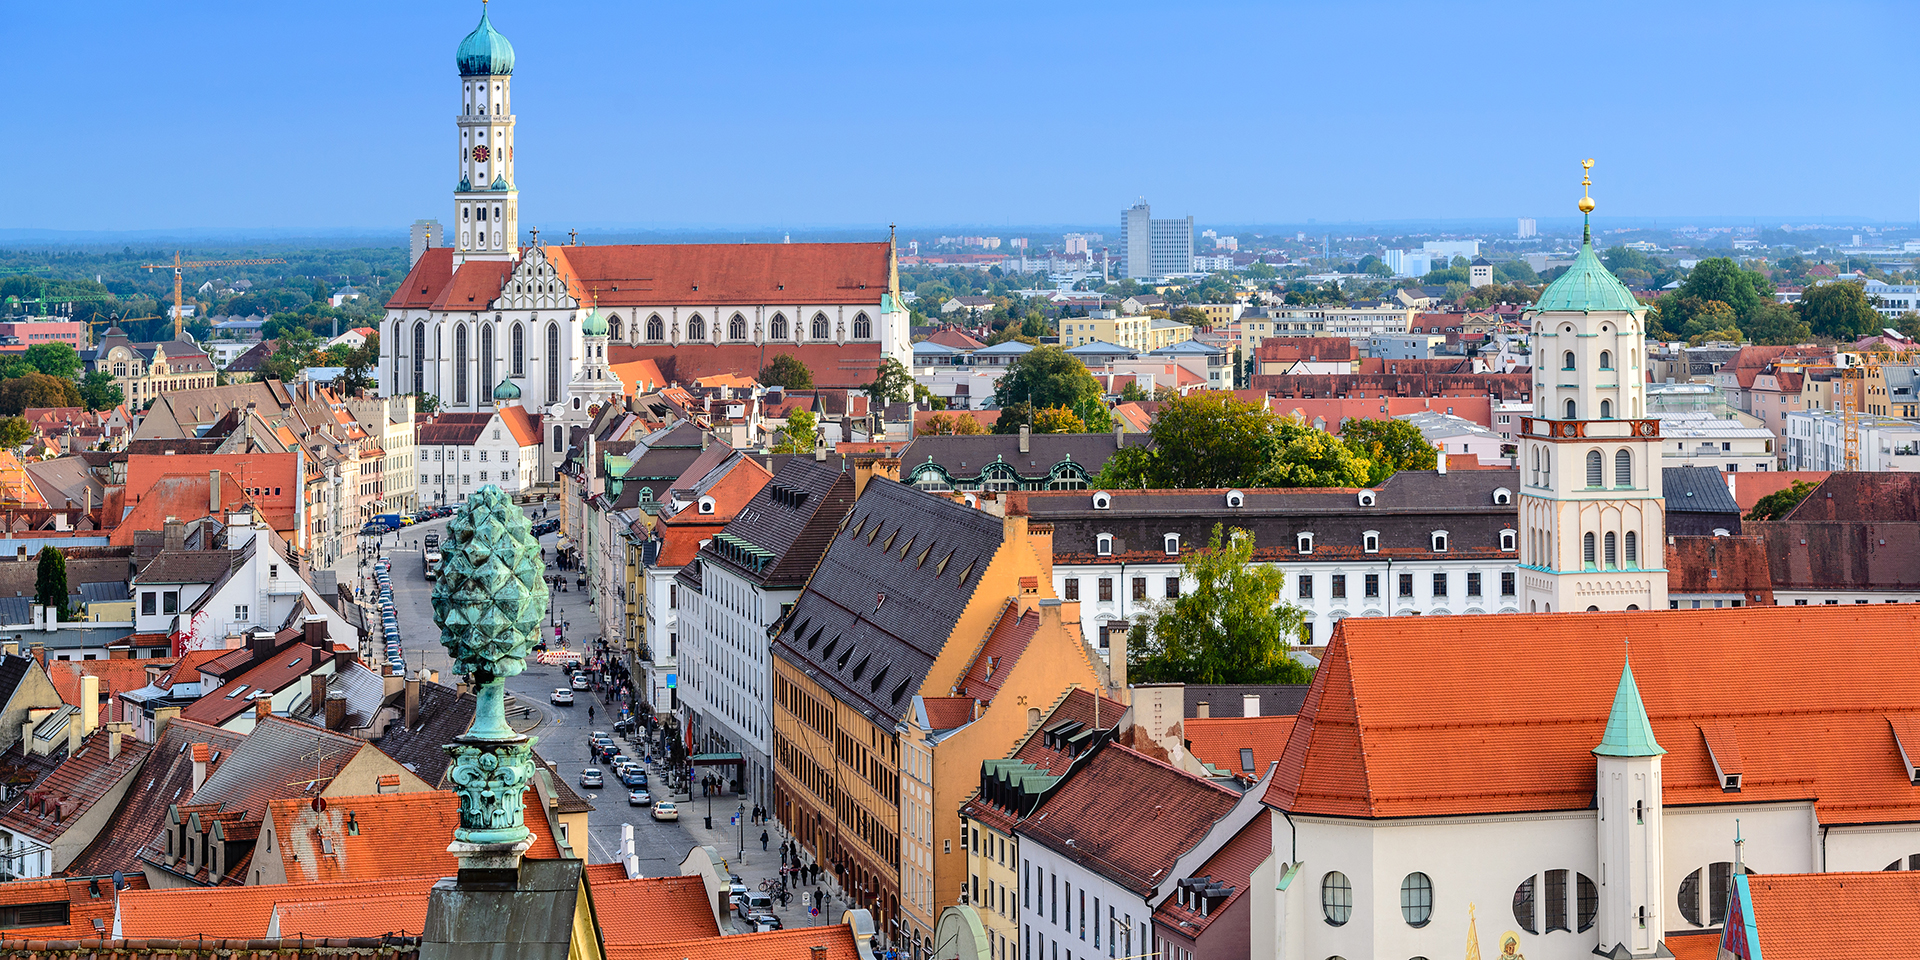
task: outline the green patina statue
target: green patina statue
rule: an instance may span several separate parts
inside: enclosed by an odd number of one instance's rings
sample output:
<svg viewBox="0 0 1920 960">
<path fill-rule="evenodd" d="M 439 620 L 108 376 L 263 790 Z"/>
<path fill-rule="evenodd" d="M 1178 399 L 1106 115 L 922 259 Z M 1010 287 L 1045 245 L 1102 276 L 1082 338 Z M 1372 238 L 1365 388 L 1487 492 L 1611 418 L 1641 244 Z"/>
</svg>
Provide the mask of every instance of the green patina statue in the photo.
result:
<svg viewBox="0 0 1920 960">
<path fill-rule="evenodd" d="M 501 852 L 529 844 L 533 835 L 524 822 L 523 796 L 535 773 L 530 757 L 534 740 L 513 730 L 506 722 L 504 680 L 522 672 L 549 606 L 540 551 L 524 512 L 497 486 L 487 486 L 466 501 L 450 522 L 432 602 L 442 641 L 455 663 L 455 671 L 467 678 L 476 695 L 475 715 L 468 731 L 446 747 L 453 760 L 449 775 L 460 802 L 460 824 L 455 833 L 456 847 L 473 847 L 472 853 Z"/>
</svg>

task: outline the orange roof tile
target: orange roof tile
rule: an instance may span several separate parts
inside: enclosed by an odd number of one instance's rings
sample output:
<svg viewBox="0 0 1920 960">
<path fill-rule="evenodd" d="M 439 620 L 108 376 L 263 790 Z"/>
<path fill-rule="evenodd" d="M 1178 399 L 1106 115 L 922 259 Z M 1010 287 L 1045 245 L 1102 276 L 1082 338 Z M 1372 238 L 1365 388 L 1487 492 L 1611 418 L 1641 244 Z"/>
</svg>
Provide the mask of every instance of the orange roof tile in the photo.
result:
<svg viewBox="0 0 1920 960">
<path fill-rule="evenodd" d="M 1188 718 L 1184 722 L 1183 727 L 1190 751 L 1204 763 L 1246 780 L 1256 780 L 1264 774 L 1269 764 L 1279 759 L 1294 725 L 1294 715 L 1253 717 Z M 1252 766 L 1250 771 L 1243 759 L 1242 749 L 1252 750 Z"/>
<path fill-rule="evenodd" d="M 116 896 L 112 877 L 82 877 L 78 878 L 49 878 L 0 884 L 0 906 L 14 907 L 32 904 L 68 903 L 68 923 L 56 925 L 7 929 L 6 936 L 10 939 L 97 939 L 111 934 Z M 137 871 L 126 876 L 127 889 L 146 889 L 145 876 Z"/>
<path fill-rule="evenodd" d="M 887 242 L 868 243 L 716 244 L 652 244 L 544 247 L 546 255 L 563 277 L 583 291 L 590 285 L 601 309 L 626 305 L 668 305 L 789 303 L 814 305 L 871 304 L 877 306 L 889 283 L 891 247 Z M 809 318 L 788 317 L 796 325 Z M 712 316 L 708 323 L 724 322 L 720 316 Z"/>
<path fill-rule="evenodd" d="M 652 943 L 720 936 L 713 905 L 708 899 L 704 880 L 697 876 L 672 876 L 652 878 L 626 879 L 623 872 L 619 879 L 589 879 L 603 940 L 607 945 Z"/>
<path fill-rule="evenodd" d="M 606 944 L 606 960 L 863 960 L 865 953 L 856 947 L 851 926 L 835 924 L 830 926 L 802 927 L 777 931 L 643 944 Z M 814 946 L 826 947 L 824 953 L 813 953 Z"/>
<path fill-rule="evenodd" d="M 1920 874 L 1911 871 L 1752 875 L 1746 878 L 1753 915 L 1753 931 L 1759 937 L 1760 955 L 1772 960 L 1792 960 L 1832 955 L 1840 944 L 1844 954 L 1867 957 L 1913 956 L 1920 934 Z"/>
<path fill-rule="evenodd" d="M 429 874 L 450 875 L 457 870 L 457 859 L 446 849 L 446 840 L 458 825 L 458 799 L 451 791 L 429 791 L 346 797 L 328 800 L 325 811 L 314 811 L 310 798 L 275 799 L 269 807 L 276 849 L 289 882 L 342 882 Z M 551 859 L 560 857 L 553 838 L 538 830 L 528 857 Z M 528 791 L 529 809 L 538 809 L 540 801 Z"/>
<path fill-rule="evenodd" d="M 384 900 L 405 895 L 424 896 L 445 873 L 355 882 L 307 883 L 248 886 L 194 887 L 126 891 L 121 894 L 119 908 L 122 935 L 128 939 L 184 939 L 217 938 L 258 939 L 265 936 L 277 904 Z"/>
<path fill-rule="evenodd" d="M 1593 757 L 1615 693 L 1625 642 L 1630 638 L 1636 683 L 1663 748 L 1663 800 L 1672 805 L 1812 800 L 1822 825 L 1920 821 L 1920 800 L 1908 779 L 1895 730 L 1920 699 L 1920 671 L 1909 638 L 1920 625 L 1920 608 L 1879 604 L 1867 606 L 1797 606 L 1457 618 L 1351 618 L 1341 622 L 1314 678 L 1265 801 L 1291 812 L 1366 817 L 1463 815 L 1587 808 L 1596 785 Z M 1710 722 L 1736 729 L 1743 769 L 1740 793 L 1723 793 L 1699 725 Z M 1837 654 L 1822 659 L 1817 670 L 1777 652 L 1782 636 Z"/>
<path fill-rule="evenodd" d="M 427 248 L 387 303 L 389 309 L 419 309 L 431 307 L 453 274 L 452 247 Z"/>
<path fill-rule="evenodd" d="M 160 659 L 113 658 L 104 660 L 52 661 L 46 664 L 50 678 L 63 702 L 80 707 L 81 677 L 88 676 L 99 678 L 101 701 L 99 720 L 103 723 L 124 719 L 120 716 L 121 702 L 117 694 L 140 689 L 147 684 L 147 668 L 171 665 L 171 661 Z"/>
<path fill-rule="evenodd" d="M 670 382 L 654 359 L 642 358 L 609 364 L 613 376 L 621 382 L 624 394 L 630 396 L 662 389 Z"/>
<path fill-rule="evenodd" d="M 519 405 L 510 404 L 499 409 L 498 414 L 520 446 L 537 446 L 540 442 L 540 415 L 531 413 Z"/>
<path fill-rule="evenodd" d="M 506 278 L 516 265 L 510 261 L 468 260 L 456 267 L 450 282 L 444 286 L 432 304 L 432 309 L 439 311 L 471 311 L 485 309 L 499 296 Z"/>
<path fill-rule="evenodd" d="M 424 929 L 424 922 L 429 900 L 428 892 L 420 891 L 383 896 L 341 900 L 323 899 L 279 902 L 273 908 L 271 916 L 280 937 L 304 939 L 318 937 L 332 938 L 398 936 L 418 936 Z"/>
<path fill-rule="evenodd" d="M 1830 475 L 1830 471 L 1770 471 L 1766 472 L 1740 472 L 1726 475 L 1731 484 L 1734 497 L 1743 511 L 1751 511 L 1762 498 L 1777 491 L 1790 488 L 1796 481 L 1806 481 L 1818 485 Z"/>
</svg>

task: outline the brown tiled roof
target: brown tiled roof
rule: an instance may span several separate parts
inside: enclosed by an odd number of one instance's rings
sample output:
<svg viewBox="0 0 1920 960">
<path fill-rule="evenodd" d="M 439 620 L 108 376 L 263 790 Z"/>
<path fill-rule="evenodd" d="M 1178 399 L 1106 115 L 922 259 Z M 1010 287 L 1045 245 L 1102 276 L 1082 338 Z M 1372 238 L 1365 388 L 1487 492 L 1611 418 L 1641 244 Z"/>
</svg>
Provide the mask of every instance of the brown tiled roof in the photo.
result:
<svg viewBox="0 0 1920 960">
<path fill-rule="evenodd" d="M 1769 561 L 1768 539 L 1764 536 L 1745 535 L 1741 536 L 1673 536 L 1666 548 L 1666 562 L 1669 594 L 1706 593 L 1740 593 L 1751 604 L 1771 605 L 1774 601 L 1772 573 Z"/>
<path fill-rule="evenodd" d="M 1038 631 L 1040 620 L 1039 610 L 1030 607 L 1022 616 L 1019 601 L 1009 601 L 1005 606 L 992 631 L 959 680 L 960 693 L 965 697 L 989 702 L 997 695 L 1000 685 Z M 1023 593 L 1029 585 L 1022 583 Z"/>
<path fill-rule="evenodd" d="M 616 865 L 589 865 L 588 877 L 603 941 L 607 945 L 652 943 L 718 937 L 722 934 L 715 921 L 714 904 L 708 900 L 704 882 L 699 876 L 671 876 L 652 878 L 627 879 L 623 871 L 618 878 L 593 876 L 595 867 Z"/>
<path fill-rule="evenodd" d="M 1167 896 L 1154 910 L 1154 921 L 1175 934 L 1191 940 L 1201 935 L 1215 922 L 1235 908 L 1249 912 L 1257 908 L 1257 898 L 1252 894 L 1251 873 L 1272 854 L 1272 825 L 1263 817 L 1257 817 L 1231 838 L 1195 872 L 1194 877 L 1208 877 L 1213 885 L 1230 885 L 1234 891 L 1221 902 L 1205 912 L 1181 905 L 1177 893 Z"/>
<path fill-rule="evenodd" d="M 1237 804 L 1238 793 L 1150 758 L 1123 745 L 1108 743 L 1098 748 L 1098 753 L 1045 800 L 1038 812 L 1021 822 L 1019 833 L 1123 887 L 1144 894 L 1168 881 L 1167 871 Z"/>
<path fill-rule="evenodd" d="M 243 739 L 240 734 L 188 721 L 175 720 L 165 726 L 135 784 L 86 850 L 69 865 L 69 872 L 80 875 L 107 875 L 117 872 L 141 874 L 138 854 L 160 833 L 172 804 L 183 802 L 191 790 L 193 763 L 188 748 L 193 743 L 205 743 L 221 753 L 224 760 Z"/>
<path fill-rule="evenodd" d="M 0 824 L 12 831 L 49 843 L 71 830 L 75 819 L 86 815 L 98 801 L 139 768 L 148 757 L 153 745 L 139 741 L 129 734 L 121 736 L 118 755 L 109 759 L 109 734 L 101 729 L 88 736 L 78 752 L 68 757 L 36 784 L 0 818 Z"/>
<path fill-rule="evenodd" d="M 242 555 L 241 551 L 233 550 L 164 550 L 137 573 L 137 583 L 141 585 L 162 584 L 210 584 L 223 579 Z M 204 492 L 206 478 L 200 480 Z"/>
<path fill-rule="evenodd" d="M 237 676 L 229 679 L 219 687 L 186 707 L 181 714 L 181 718 L 219 726 L 253 708 L 253 698 L 260 692 L 277 693 L 332 661 L 332 651 L 310 646 L 303 642 L 292 642 L 279 649 L 270 657 Z"/>
<path fill-rule="evenodd" d="M 870 305 L 877 321 L 877 306 L 889 283 L 891 247 L 888 243 L 794 243 L 790 244 L 653 244 L 544 247 L 545 253 L 571 285 L 582 290 L 591 287 L 600 307 L 714 304 L 717 309 L 738 304 Z M 810 316 L 788 317 L 796 325 L 810 322 Z M 710 324 L 726 322 L 720 315 L 707 317 Z"/>
<path fill-rule="evenodd" d="M 160 659 L 113 658 L 101 660 L 54 660 L 46 664 L 50 679 L 63 702 L 80 707 L 81 681 L 82 676 L 93 676 L 99 679 L 99 720 L 103 723 L 119 720 L 122 703 L 118 694 L 143 688 L 148 682 L 148 667 L 171 667 L 171 661 Z"/>
<path fill-rule="evenodd" d="M 957 729 L 973 721 L 978 702 L 973 697 L 959 696 L 955 697 L 923 697 L 923 704 L 927 714 L 930 729 L 940 731 Z"/>
</svg>

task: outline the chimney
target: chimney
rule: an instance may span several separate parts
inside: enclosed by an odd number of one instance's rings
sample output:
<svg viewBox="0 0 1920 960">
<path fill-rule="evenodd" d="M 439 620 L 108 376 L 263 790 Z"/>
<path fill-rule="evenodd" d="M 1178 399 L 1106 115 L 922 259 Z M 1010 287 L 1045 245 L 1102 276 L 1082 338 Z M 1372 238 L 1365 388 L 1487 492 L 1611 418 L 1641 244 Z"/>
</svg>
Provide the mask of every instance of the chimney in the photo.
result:
<svg viewBox="0 0 1920 960">
<path fill-rule="evenodd" d="M 79 752 L 82 746 L 85 734 L 85 712 L 83 707 L 79 712 L 68 718 L 66 727 L 68 756 L 72 757 Z M 25 740 L 23 727 L 23 740 Z"/>
<path fill-rule="evenodd" d="M 439 672 L 435 670 L 425 671 L 425 678 L 428 682 L 438 685 L 440 678 Z"/>
<path fill-rule="evenodd" d="M 221 508 L 221 477 L 219 469 L 210 469 L 209 474 L 209 514 L 217 516 Z"/>
<path fill-rule="evenodd" d="M 421 703 L 421 678 L 417 672 L 405 680 L 404 709 L 405 727 L 410 730 L 416 726 L 418 721 Z"/>
<path fill-rule="evenodd" d="M 327 620 L 321 615 L 310 615 L 304 621 L 302 626 L 304 642 L 313 647 L 324 649 L 328 647 L 329 634 Z"/>
<path fill-rule="evenodd" d="M 105 725 L 108 732 L 108 761 L 116 760 L 120 752 L 123 738 L 130 728 L 130 724 L 124 720 Z"/>
<path fill-rule="evenodd" d="M 1438 453 L 1437 458 L 1437 474 L 1443 476 L 1447 474 L 1447 455 L 1443 447 Z"/>
<path fill-rule="evenodd" d="M 814 449 L 814 458 L 816 462 L 824 462 L 827 457 L 827 449 L 825 445 L 817 443 Z"/>
<path fill-rule="evenodd" d="M 1128 685 L 1128 633 L 1131 627 L 1123 622 L 1116 624 L 1110 623 L 1103 626 L 1107 637 L 1109 683 L 1115 699 L 1125 703 L 1131 703 L 1131 695 Z"/>
<path fill-rule="evenodd" d="M 192 791 L 196 793 L 206 781 L 208 773 L 208 765 L 211 753 L 210 745 L 203 743 L 193 743 L 190 748 L 193 766 L 192 773 Z"/>
<path fill-rule="evenodd" d="M 1243 699 L 1243 717 L 1254 718 L 1261 716 L 1260 699 L 1259 694 L 1244 694 Z"/>
<path fill-rule="evenodd" d="M 345 726 L 347 702 L 344 693 L 329 693 L 324 702 L 324 712 L 326 729 L 336 731 L 343 730 Z"/>
<path fill-rule="evenodd" d="M 381 672 L 383 683 L 383 700 L 401 692 L 404 688 L 404 679 L 394 674 L 391 667 L 383 662 L 381 666 Z"/>
<path fill-rule="evenodd" d="M 310 711 L 311 715 L 317 716 L 323 713 L 327 696 L 327 676 L 316 672 L 309 675 L 310 689 Z"/>
<path fill-rule="evenodd" d="M 1196 718 L 1210 718 L 1210 702 L 1203 700 L 1197 704 L 1196 713 Z"/>
<path fill-rule="evenodd" d="M 184 524 L 176 518 L 170 517 L 164 521 L 163 530 L 163 549 L 171 551 L 184 550 Z"/>
<path fill-rule="evenodd" d="M 5 641 L 4 646 L 0 648 L 3 649 L 6 656 L 18 656 L 20 652 L 20 647 L 17 640 Z"/>
<path fill-rule="evenodd" d="M 79 705 L 83 736 L 93 733 L 100 726 L 99 707 L 100 680 L 97 676 L 83 675 L 81 679 L 80 698 L 82 702 Z"/>
<path fill-rule="evenodd" d="M 271 698 L 256 698 L 253 702 L 254 717 L 256 724 L 265 720 L 272 715 L 272 705 Z"/>
<path fill-rule="evenodd" d="M 157 742 L 160 736 L 171 721 L 178 718 L 183 710 L 182 706 L 162 706 L 155 709 L 153 738 Z"/>
<path fill-rule="evenodd" d="M 1030 445 L 1031 429 L 1029 425 L 1021 424 L 1019 433 L 1018 449 L 1020 453 L 1025 454 L 1030 453 Z"/>
</svg>

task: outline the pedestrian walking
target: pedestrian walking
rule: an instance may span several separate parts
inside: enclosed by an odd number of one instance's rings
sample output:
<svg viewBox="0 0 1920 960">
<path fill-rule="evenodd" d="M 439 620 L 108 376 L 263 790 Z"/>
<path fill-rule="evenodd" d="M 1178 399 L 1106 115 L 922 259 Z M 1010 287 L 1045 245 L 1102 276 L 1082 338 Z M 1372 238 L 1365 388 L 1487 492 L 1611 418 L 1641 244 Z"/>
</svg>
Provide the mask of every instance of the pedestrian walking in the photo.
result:
<svg viewBox="0 0 1920 960">
<path fill-rule="evenodd" d="M 769 839 L 769 835 L 767 831 L 763 830 L 760 838 L 763 848 L 763 852 L 768 851 Z"/>
<path fill-rule="evenodd" d="M 587 712 L 588 718 L 591 724 L 594 718 L 594 708 L 590 705 Z"/>
</svg>

